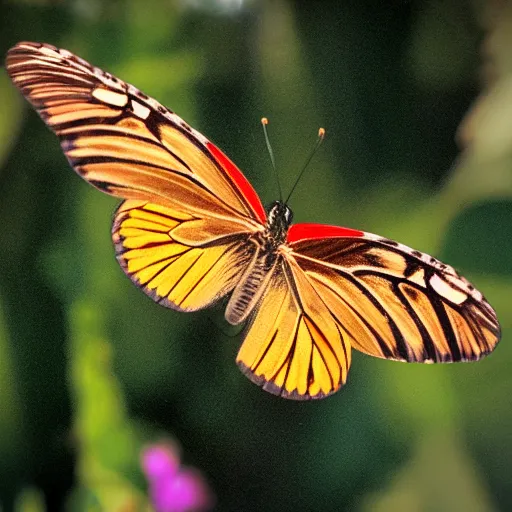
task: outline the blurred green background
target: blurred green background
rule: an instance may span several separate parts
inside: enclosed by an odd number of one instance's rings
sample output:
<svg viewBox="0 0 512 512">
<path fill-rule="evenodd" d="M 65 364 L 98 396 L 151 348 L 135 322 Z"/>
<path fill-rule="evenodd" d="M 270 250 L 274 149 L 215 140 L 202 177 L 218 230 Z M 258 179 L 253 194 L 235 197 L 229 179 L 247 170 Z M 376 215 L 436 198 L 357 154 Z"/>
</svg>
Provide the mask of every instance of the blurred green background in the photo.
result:
<svg viewBox="0 0 512 512">
<path fill-rule="evenodd" d="M 172 109 L 220 146 L 241 167 L 267 205 L 278 196 L 259 120 L 264 115 L 270 119 L 269 129 L 284 190 L 288 191 L 322 125 L 327 138 L 291 200 L 296 220 L 338 224 L 378 233 L 434 255 L 456 267 L 484 293 L 502 321 L 503 340 L 491 357 L 478 363 L 440 366 L 403 365 L 355 354 L 347 386 L 327 400 L 297 404 L 270 395 L 248 381 L 233 363 L 240 341 L 216 326 L 215 313 L 181 314 L 159 307 L 131 284 L 116 263 L 110 237 L 111 217 L 118 201 L 95 191 L 70 170 L 57 142 L 0 70 L 0 487 L 2 511 L 80 510 L 137 511 L 146 507 L 144 478 L 138 466 L 141 445 L 164 438 L 179 444 L 184 462 L 204 472 L 220 511 L 512 511 L 512 82 L 512 9 L 507 1 L 432 0 L 428 1 L 144 0 L 3 1 L 0 5 L 0 54 L 20 40 L 44 41 L 68 49 L 140 88 Z"/>
</svg>

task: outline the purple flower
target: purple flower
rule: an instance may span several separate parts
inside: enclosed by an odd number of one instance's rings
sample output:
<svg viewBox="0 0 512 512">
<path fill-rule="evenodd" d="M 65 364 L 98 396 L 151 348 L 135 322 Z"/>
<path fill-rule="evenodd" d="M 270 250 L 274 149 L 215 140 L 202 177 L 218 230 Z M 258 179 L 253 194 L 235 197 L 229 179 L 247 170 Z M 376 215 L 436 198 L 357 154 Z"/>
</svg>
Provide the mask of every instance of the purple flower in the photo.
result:
<svg viewBox="0 0 512 512">
<path fill-rule="evenodd" d="M 150 498 L 157 512 L 199 512 L 210 510 L 212 503 L 209 491 L 201 475 L 193 469 L 180 467 L 179 459 L 175 450 L 168 444 L 161 443 L 147 446 L 142 453 L 142 467 L 148 481 Z"/>
</svg>

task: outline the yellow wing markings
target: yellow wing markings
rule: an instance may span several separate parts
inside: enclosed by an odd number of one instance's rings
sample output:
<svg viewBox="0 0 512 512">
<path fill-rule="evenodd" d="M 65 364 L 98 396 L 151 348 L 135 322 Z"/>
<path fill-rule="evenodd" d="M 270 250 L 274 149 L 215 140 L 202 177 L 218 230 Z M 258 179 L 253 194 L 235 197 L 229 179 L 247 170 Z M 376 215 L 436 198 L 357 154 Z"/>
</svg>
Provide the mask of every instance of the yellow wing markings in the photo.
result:
<svg viewBox="0 0 512 512">
<path fill-rule="evenodd" d="M 201 246 L 198 239 L 196 246 L 187 245 L 173 239 L 173 230 L 196 219 L 185 218 L 181 212 L 177 215 L 173 210 L 155 204 L 132 200 L 124 202 L 116 214 L 113 230 L 113 238 L 116 248 L 117 258 L 125 272 L 144 292 L 156 301 L 168 307 L 184 311 L 194 311 L 206 307 L 227 294 L 233 289 L 241 272 L 251 257 L 251 247 L 246 247 L 233 236 L 229 239 L 213 238 L 206 233 Z"/>
<path fill-rule="evenodd" d="M 271 392 L 289 398 L 298 399 L 321 398 L 334 392 L 345 382 L 350 364 L 350 347 L 347 343 L 342 328 L 334 318 L 322 300 L 318 300 L 318 296 L 303 272 L 292 259 L 283 261 L 276 267 L 257 308 L 250 319 L 244 340 L 237 357 L 237 361 L 243 372 L 252 380 Z"/>
</svg>

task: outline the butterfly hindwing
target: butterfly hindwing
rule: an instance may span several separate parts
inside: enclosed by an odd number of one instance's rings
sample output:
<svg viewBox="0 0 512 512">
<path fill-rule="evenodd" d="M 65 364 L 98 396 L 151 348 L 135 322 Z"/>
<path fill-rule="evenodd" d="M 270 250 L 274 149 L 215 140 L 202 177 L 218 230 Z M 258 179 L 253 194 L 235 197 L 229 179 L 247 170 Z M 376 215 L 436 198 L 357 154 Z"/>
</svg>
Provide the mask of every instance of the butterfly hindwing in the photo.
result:
<svg viewBox="0 0 512 512">
<path fill-rule="evenodd" d="M 188 223 L 197 221 L 171 209 L 155 204 L 131 200 L 122 203 L 116 213 L 112 233 L 118 261 L 125 272 L 143 291 L 157 302 L 165 306 L 182 311 L 195 311 L 209 306 L 231 291 L 236 284 L 239 274 L 246 266 L 251 257 L 252 245 L 243 243 L 235 237 L 215 239 L 210 236 L 204 236 L 202 242 L 198 242 L 198 233 L 194 243 L 183 241 L 181 237 L 172 235 Z"/>
<path fill-rule="evenodd" d="M 343 326 L 332 314 L 320 298 L 305 274 L 293 259 L 283 258 L 275 268 L 262 298 L 249 323 L 244 340 L 237 357 L 237 361 L 244 374 L 269 392 L 288 398 L 301 400 L 328 396 L 340 388 L 346 381 L 351 359 L 351 347 Z"/>
</svg>

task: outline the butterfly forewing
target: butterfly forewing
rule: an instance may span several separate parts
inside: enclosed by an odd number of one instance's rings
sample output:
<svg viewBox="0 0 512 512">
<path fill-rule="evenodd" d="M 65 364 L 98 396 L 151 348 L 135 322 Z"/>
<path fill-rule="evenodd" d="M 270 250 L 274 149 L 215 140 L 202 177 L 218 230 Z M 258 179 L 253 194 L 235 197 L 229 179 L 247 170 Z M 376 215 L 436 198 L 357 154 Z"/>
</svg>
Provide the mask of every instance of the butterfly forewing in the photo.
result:
<svg viewBox="0 0 512 512">
<path fill-rule="evenodd" d="M 408 361 L 429 362 L 444 362 L 477 360 L 493 350 L 500 338 L 500 329 L 495 313 L 482 295 L 452 268 L 427 255 L 376 235 L 361 232 L 359 237 L 308 238 L 291 242 L 292 254 L 332 313 L 344 327 L 354 348 L 374 356 Z"/>
<path fill-rule="evenodd" d="M 226 218 L 233 222 L 245 223 L 246 231 L 253 232 L 257 224 L 265 221 L 265 212 L 258 197 L 245 177 L 219 149 L 175 114 L 133 87 L 68 52 L 46 44 L 30 43 L 19 43 L 8 52 L 6 63 L 8 72 L 13 81 L 61 140 L 62 147 L 71 164 L 82 177 L 105 192 L 125 198 L 146 200 L 153 197 L 158 203 L 180 203 L 181 209 L 195 213 Z"/>
</svg>

